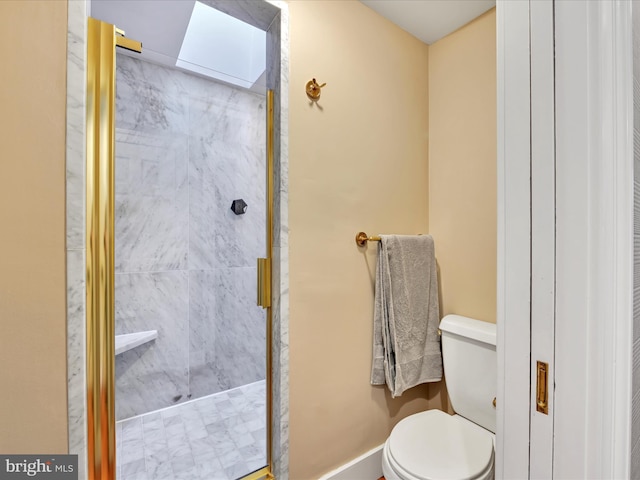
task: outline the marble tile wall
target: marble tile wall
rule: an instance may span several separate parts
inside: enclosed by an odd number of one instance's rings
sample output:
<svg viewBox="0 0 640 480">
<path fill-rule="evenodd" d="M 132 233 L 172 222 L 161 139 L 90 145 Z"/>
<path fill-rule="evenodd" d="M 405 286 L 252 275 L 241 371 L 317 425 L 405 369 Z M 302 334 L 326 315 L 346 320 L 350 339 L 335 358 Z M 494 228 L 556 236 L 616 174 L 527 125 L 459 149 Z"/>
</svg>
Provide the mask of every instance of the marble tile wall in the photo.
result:
<svg viewBox="0 0 640 480">
<path fill-rule="evenodd" d="M 232 1 L 226 0 L 202 0 L 202 2 L 218 10 L 263 30 L 267 30 L 281 7 L 274 2 L 267 1 L 245 0 L 236 0 Z"/>
<path fill-rule="evenodd" d="M 190 392 L 195 398 L 253 382 L 265 378 L 265 319 L 263 310 L 255 306 L 255 294 L 256 272 L 254 267 L 239 267 L 190 271 L 190 282 L 189 286 L 190 302 Z M 208 332 L 204 336 L 201 332 Z"/>
<path fill-rule="evenodd" d="M 274 120 L 274 167 L 276 191 L 274 197 L 274 211 L 273 288 L 278 294 L 273 297 L 273 309 L 272 355 L 273 361 L 272 375 L 273 393 L 272 442 L 273 448 L 272 455 L 273 461 L 272 470 L 277 479 L 288 480 L 289 447 L 288 427 L 289 423 L 289 333 L 289 299 L 288 254 L 288 103 L 289 81 L 289 23 L 288 6 L 285 1 L 271 0 L 270 3 L 280 9 L 267 31 L 267 86 L 275 91 Z"/>
<path fill-rule="evenodd" d="M 255 305 L 255 258 L 264 256 L 265 206 L 265 100 L 263 96 L 119 54 L 117 60 L 116 127 L 116 334 L 158 329 L 158 339 L 116 357 L 116 417 L 122 419 L 235 387 L 265 378 L 265 324 L 263 310 Z M 232 201 L 241 197 L 249 206 L 245 215 L 235 215 L 230 209 Z"/>
<path fill-rule="evenodd" d="M 189 305 L 188 272 L 183 269 L 164 272 L 143 272 L 132 274 L 116 274 L 116 335 L 139 331 L 158 330 L 158 339 L 116 356 L 116 419 L 123 419 L 168 406 L 188 398 L 189 364 L 189 331 L 187 327 Z"/>
<path fill-rule="evenodd" d="M 189 144 L 187 135 L 173 132 L 168 136 L 118 128 L 116 135 L 116 228 L 115 246 L 116 252 L 115 264 L 116 272 L 121 273 L 179 270 L 186 270 L 188 266 L 189 224 L 189 200 L 188 167 Z"/>
<path fill-rule="evenodd" d="M 87 475 L 86 375 L 85 362 L 86 343 L 85 284 L 85 118 L 86 107 L 85 72 L 87 8 L 84 0 L 68 1 L 67 66 L 67 112 L 66 145 L 66 221 L 67 277 L 67 361 L 69 453 L 78 454 L 78 479 L 83 480 Z"/>
</svg>

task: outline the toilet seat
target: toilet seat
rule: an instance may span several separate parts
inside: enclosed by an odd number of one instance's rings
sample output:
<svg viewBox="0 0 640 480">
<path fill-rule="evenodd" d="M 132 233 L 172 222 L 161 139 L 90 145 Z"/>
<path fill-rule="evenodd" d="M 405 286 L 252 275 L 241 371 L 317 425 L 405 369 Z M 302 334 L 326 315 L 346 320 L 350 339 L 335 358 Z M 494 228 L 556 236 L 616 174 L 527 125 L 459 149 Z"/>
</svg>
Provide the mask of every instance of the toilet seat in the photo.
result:
<svg viewBox="0 0 640 480">
<path fill-rule="evenodd" d="M 459 416 L 451 416 L 439 410 L 430 410 L 407 417 L 396 425 L 385 445 L 384 454 L 387 465 L 392 468 L 397 476 L 405 480 L 465 480 L 491 478 L 494 460 L 493 437 L 490 432 Z"/>
</svg>

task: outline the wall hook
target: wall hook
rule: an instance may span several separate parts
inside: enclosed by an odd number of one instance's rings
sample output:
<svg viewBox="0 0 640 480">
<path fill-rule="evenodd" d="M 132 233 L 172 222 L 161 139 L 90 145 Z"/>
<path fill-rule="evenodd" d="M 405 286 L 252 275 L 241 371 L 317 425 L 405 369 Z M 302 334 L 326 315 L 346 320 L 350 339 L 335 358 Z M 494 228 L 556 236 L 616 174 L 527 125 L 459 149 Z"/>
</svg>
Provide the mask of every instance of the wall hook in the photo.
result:
<svg viewBox="0 0 640 480">
<path fill-rule="evenodd" d="M 320 97 L 321 93 L 321 89 L 327 84 L 325 82 L 321 85 L 318 84 L 315 78 L 306 83 L 306 92 L 308 97 L 316 102 Z"/>
</svg>

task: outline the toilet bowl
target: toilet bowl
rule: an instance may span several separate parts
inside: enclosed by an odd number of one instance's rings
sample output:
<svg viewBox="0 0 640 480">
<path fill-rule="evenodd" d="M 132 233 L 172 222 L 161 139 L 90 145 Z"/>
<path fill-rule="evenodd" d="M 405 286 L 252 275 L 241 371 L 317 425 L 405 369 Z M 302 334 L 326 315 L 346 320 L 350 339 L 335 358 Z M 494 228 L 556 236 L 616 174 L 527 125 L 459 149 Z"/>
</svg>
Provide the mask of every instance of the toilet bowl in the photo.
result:
<svg viewBox="0 0 640 480">
<path fill-rule="evenodd" d="M 482 480 L 494 478 L 495 411 L 492 403 L 496 387 L 495 325 L 459 316 L 449 315 L 441 321 L 443 361 L 451 403 L 457 414 L 451 415 L 439 410 L 430 410 L 412 415 L 399 422 L 394 428 L 384 446 L 382 457 L 382 469 L 386 480 Z"/>
<path fill-rule="evenodd" d="M 439 410 L 429 410 L 406 418 L 397 424 L 385 445 L 383 451 L 383 473 L 386 480 L 419 480 L 472 479 L 483 480 L 493 478 L 494 452 L 494 434 L 457 415 L 449 415 Z"/>
</svg>

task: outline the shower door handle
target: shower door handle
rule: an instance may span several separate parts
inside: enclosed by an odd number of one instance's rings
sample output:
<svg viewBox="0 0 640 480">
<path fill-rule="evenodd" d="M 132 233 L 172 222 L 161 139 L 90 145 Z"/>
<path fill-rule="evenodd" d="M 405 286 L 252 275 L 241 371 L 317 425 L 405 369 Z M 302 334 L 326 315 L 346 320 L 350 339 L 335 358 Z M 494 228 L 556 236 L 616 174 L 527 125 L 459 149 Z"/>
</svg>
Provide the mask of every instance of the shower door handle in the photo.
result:
<svg viewBox="0 0 640 480">
<path fill-rule="evenodd" d="M 271 258 L 257 258 L 257 305 L 266 308 L 271 307 Z"/>
</svg>

